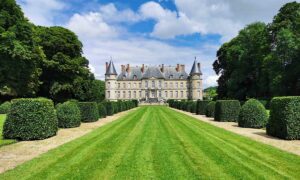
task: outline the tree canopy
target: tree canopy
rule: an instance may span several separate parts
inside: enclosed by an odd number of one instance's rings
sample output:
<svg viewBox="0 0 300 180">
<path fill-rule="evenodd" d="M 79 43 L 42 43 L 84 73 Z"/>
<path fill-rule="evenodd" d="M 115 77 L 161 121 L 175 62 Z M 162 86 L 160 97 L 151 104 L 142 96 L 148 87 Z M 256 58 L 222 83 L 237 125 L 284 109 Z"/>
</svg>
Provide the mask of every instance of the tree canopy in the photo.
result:
<svg viewBox="0 0 300 180">
<path fill-rule="evenodd" d="M 79 40 L 76 34 L 69 30 L 62 27 L 48 27 L 36 26 L 28 21 L 25 17 L 20 7 L 16 4 L 15 0 L 2 0 L 0 4 L 0 57 L 1 61 L 0 70 L 0 94 L 1 99 L 7 98 L 26 97 L 34 97 L 41 96 L 50 98 L 57 102 L 64 101 L 68 99 L 93 100 L 101 100 L 104 89 L 100 81 L 96 81 L 93 75 L 88 68 L 89 61 L 82 55 L 82 44 Z M 98 94 L 96 95 L 91 95 L 91 92 Z"/>
<path fill-rule="evenodd" d="M 295 2 L 285 4 L 274 18 L 273 22 L 267 25 L 261 22 L 257 22 L 249 25 L 239 32 L 238 36 L 221 46 L 217 53 L 217 60 L 212 64 L 215 71 L 220 77 L 218 80 L 218 86 L 217 90 L 219 98 L 234 98 L 242 100 L 253 97 L 258 98 L 269 98 L 280 95 L 300 95 L 300 15 L 300 4 Z"/>
</svg>

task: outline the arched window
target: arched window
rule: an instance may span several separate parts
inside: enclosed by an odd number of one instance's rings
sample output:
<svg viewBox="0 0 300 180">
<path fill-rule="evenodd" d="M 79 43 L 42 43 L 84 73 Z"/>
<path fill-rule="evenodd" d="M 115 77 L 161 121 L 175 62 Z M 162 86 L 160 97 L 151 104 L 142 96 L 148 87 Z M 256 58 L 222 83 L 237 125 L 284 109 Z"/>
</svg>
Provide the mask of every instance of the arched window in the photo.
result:
<svg viewBox="0 0 300 180">
<path fill-rule="evenodd" d="M 137 76 L 135 74 L 133 77 L 133 80 L 137 80 Z"/>
<path fill-rule="evenodd" d="M 123 75 L 122 79 L 123 78 L 124 81 L 126 79 L 126 75 Z"/>
<path fill-rule="evenodd" d="M 173 79 L 173 75 L 171 75 L 170 74 L 169 79 Z"/>
<path fill-rule="evenodd" d="M 180 79 L 183 79 L 185 77 L 182 75 L 181 74 Z"/>
</svg>

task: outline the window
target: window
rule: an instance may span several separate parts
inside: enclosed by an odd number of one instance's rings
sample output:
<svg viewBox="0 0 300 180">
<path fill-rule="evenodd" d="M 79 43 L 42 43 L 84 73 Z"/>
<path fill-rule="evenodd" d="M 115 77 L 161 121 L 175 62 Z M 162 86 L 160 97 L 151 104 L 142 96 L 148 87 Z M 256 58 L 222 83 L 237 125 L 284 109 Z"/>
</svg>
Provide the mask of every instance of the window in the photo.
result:
<svg viewBox="0 0 300 180">
<path fill-rule="evenodd" d="M 165 98 L 169 97 L 168 96 L 168 92 L 166 90 L 165 92 Z"/>
<path fill-rule="evenodd" d="M 117 95 L 118 93 L 117 97 L 120 98 L 120 91 L 118 91 L 118 92 Z"/>
<path fill-rule="evenodd" d="M 128 92 L 128 97 L 131 98 L 131 91 Z"/>
<path fill-rule="evenodd" d="M 197 87 L 200 88 L 200 82 L 197 82 Z"/>
<path fill-rule="evenodd" d="M 127 92 L 123 91 L 123 96 L 124 100 L 126 97 L 126 93 Z"/>
<path fill-rule="evenodd" d="M 136 83 L 134 83 L 133 88 L 136 88 Z"/>
<path fill-rule="evenodd" d="M 107 98 L 110 98 L 110 91 L 107 91 Z"/>
<path fill-rule="evenodd" d="M 181 88 L 183 88 L 183 82 L 181 82 L 180 85 Z"/>
<path fill-rule="evenodd" d="M 124 82 L 123 84 L 123 88 L 126 88 L 126 84 Z"/>
<path fill-rule="evenodd" d="M 181 98 L 183 98 L 183 91 L 181 91 Z"/>
<path fill-rule="evenodd" d="M 169 79 L 173 79 L 173 75 L 171 75 L 170 74 Z"/>
<path fill-rule="evenodd" d="M 133 80 L 137 80 L 137 76 L 135 74 L 133 77 Z"/>
<path fill-rule="evenodd" d="M 152 81 L 152 88 L 155 88 L 155 81 Z"/>
<path fill-rule="evenodd" d="M 128 83 L 128 88 L 131 88 L 131 83 Z"/>
<path fill-rule="evenodd" d="M 182 75 L 181 74 L 180 79 L 184 79 L 184 76 Z"/>
<path fill-rule="evenodd" d="M 118 88 L 122 87 L 121 86 L 119 82 L 118 84 Z"/>
<path fill-rule="evenodd" d="M 165 82 L 164 87 L 167 88 L 168 86 L 167 87 L 167 82 Z"/>
<path fill-rule="evenodd" d="M 162 81 L 160 79 L 159 84 L 159 88 L 163 87 L 162 86 Z"/>
<path fill-rule="evenodd" d="M 139 88 L 142 88 L 142 84 L 140 82 L 139 84 Z"/>
<path fill-rule="evenodd" d="M 110 88 L 110 82 L 107 82 L 107 87 Z"/>
<path fill-rule="evenodd" d="M 177 99 L 178 97 L 178 91 L 174 92 L 176 93 L 175 96 Z"/>
<path fill-rule="evenodd" d="M 178 82 L 176 82 L 176 86 L 174 87 L 178 88 Z"/>
<path fill-rule="evenodd" d="M 123 75 L 122 79 L 125 80 L 126 79 L 126 75 Z"/>
<path fill-rule="evenodd" d="M 171 81 L 170 86 L 170 88 L 173 88 L 173 83 Z"/>
<path fill-rule="evenodd" d="M 159 92 L 159 96 L 161 99 L 162 95 L 162 92 L 160 90 Z"/>
<path fill-rule="evenodd" d="M 139 96 L 141 99 L 142 95 L 142 92 L 140 90 L 139 92 Z"/>
<path fill-rule="evenodd" d="M 201 96 L 201 91 L 199 89 L 198 94 L 199 99 Z"/>
<path fill-rule="evenodd" d="M 173 91 L 170 91 L 170 97 L 173 98 Z"/>
<path fill-rule="evenodd" d="M 145 81 L 145 88 L 148 88 L 148 81 Z"/>
<path fill-rule="evenodd" d="M 136 98 L 136 91 L 133 92 L 133 97 Z"/>
</svg>

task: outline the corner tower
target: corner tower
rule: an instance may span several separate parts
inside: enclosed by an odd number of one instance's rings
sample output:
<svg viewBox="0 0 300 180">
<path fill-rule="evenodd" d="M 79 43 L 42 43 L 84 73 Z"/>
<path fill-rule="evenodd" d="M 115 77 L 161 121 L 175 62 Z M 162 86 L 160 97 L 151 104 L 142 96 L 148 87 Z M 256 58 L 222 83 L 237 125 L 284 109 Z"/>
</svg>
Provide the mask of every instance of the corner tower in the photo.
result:
<svg viewBox="0 0 300 180">
<path fill-rule="evenodd" d="M 106 100 L 112 101 L 116 101 L 117 99 L 116 95 L 117 81 L 117 73 L 112 60 L 108 63 L 107 61 L 106 64 L 105 82 L 105 96 Z"/>
<path fill-rule="evenodd" d="M 197 63 L 196 57 L 192 67 L 191 71 L 189 75 L 189 82 L 190 86 L 189 90 L 190 94 L 189 92 L 190 97 L 188 97 L 192 100 L 198 100 L 198 99 L 202 100 L 203 98 L 202 78 L 202 74 L 201 70 L 200 63 Z"/>
</svg>

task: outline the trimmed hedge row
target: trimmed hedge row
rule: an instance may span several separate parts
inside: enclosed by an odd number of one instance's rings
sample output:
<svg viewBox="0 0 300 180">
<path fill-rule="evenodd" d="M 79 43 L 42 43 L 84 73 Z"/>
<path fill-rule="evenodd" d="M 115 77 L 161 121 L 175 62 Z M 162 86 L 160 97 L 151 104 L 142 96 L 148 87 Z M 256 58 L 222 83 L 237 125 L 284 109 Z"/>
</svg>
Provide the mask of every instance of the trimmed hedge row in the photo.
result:
<svg viewBox="0 0 300 180">
<path fill-rule="evenodd" d="M 12 100 L 11 109 L 7 116 L 7 118 L 4 124 L 3 130 L 3 134 L 4 138 L 10 139 L 29 140 L 35 140 L 44 139 L 56 135 L 58 128 L 58 122 L 56 112 L 54 106 L 53 101 L 48 99 L 42 98 L 24 98 Z"/>
<path fill-rule="evenodd" d="M 68 101 L 62 104 L 58 104 L 56 107 L 57 116 L 58 120 L 58 127 L 63 128 L 68 128 L 79 127 L 81 123 L 81 112 L 79 108 L 77 103 L 73 101 Z"/>
<path fill-rule="evenodd" d="M 201 115 L 205 115 L 206 111 L 206 108 L 208 104 L 209 103 L 212 101 L 204 100 L 198 100 L 197 103 L 197 110 L 196 114 Z"/>
<path fill-rule="evenodd" d="M 0 106 L 0 114 L 6 114 L 10 111 L 11 107 L 11 102 L 7 102 L 9 101 L 2 103 Z"/>
<path fill-rule="evenodd" d="M 206 111 L 205 115 L 208 117 L 214 117 L 215 115 L 215 106 L 216 102 L 215 101 L 211 101 L 211 103 L 210 101 L 206 107 Z"/>
<path fill-rule="evenodd" d="M 218 100 L 217 102 L 216 100 L 215 110 L 215 114 L 214 119 L 215 121 L 230 122 L 237 122 L 241 106 L 240 107 L 240 102 L 237 100 Z"/>
<path fill-rule="evenodd" d="M 81 116 L 81 121 L 84 122 L 94 122 L 98 120 L 100 116 L 99 117 L 98 107 L 96 102 L 79 102 L 78 105 L 80 110 Z"/>
<path fill-rule="evenodd" d="M 276 97 L 271 100 L 270 115 L 266 130 L 267 130 L 267 134 L 273 136 L 284 139 L 291 140 L 296 139 L 300 139 L 300 96 L 292 96 L 290 97 Z"/>
</svg>

